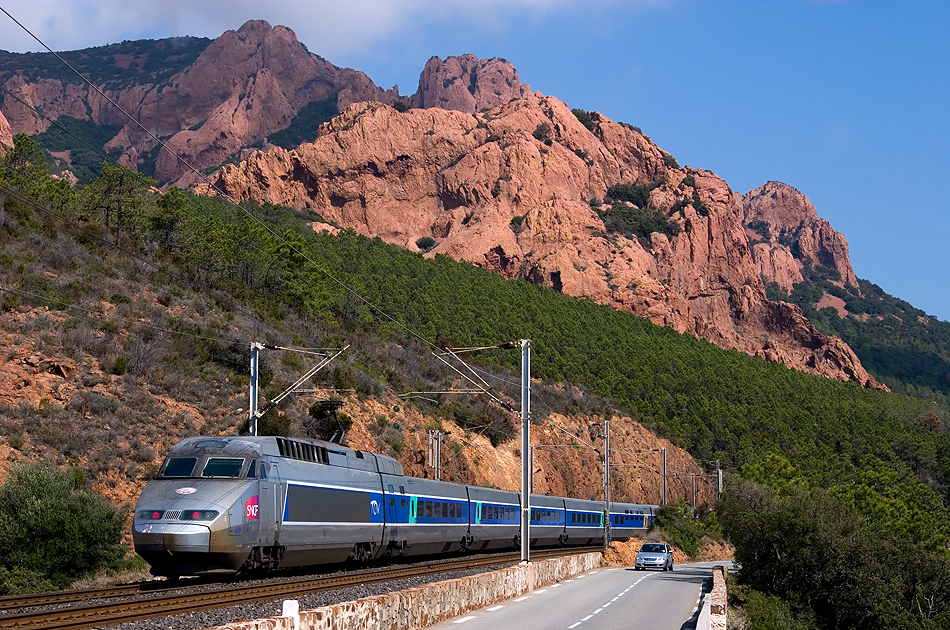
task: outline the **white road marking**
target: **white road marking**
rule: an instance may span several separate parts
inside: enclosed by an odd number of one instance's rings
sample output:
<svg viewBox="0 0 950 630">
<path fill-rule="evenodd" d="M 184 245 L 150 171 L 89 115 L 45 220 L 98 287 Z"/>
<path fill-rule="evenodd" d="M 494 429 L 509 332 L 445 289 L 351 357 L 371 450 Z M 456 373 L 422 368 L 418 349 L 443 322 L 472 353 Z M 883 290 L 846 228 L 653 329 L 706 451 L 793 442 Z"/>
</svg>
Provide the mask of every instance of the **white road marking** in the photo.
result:
<svg viewBox="0 0 950 630">
<path fill-rule="evenodd" d="M 487 609 L 489 611 L 493 612 L 501 609 L 505 607 L 502 605 L 498 605 Z"/>
<path fill-rule="evenodd" d="M 593 616 L 594 615 L 589 615 L 581 620 L 584 622 L 592 618 Z"/>
<path fill-rule="evenodd" d="M 603 609 L 604 608 L 600 608 L 598 609 L 591 614 L 595 615 L 602 611 Z"/>
<path fill-rule="evenodd" d="M 576 623 L 570 626 L 569 625 L 569 630 L 574 628 L 580 625 L 581 625 L 582 622 L 576 622 Z"/>
<path fill-rule="evenodd" d="M 454 621 L 453 623 L 459 624 L 464 623 L 468 621 L 470 621 L 476 618 L 475 616 L 468 616 L 470 617 L 465 617 L 461 619 Z"/>
<path fill-rule="evenodd" d="M 521 602 L 526 600 L 530 598 L 527 596 L 513 600 L 516 602 Z"/>
<path fill-rule="evenodd" d="M 539 590 L 535 590 L 534 593 L 538 593 L 538 594 L 546 592 L 546 589 L 537 589 Z"/>
<path fill-rule="evenodd" d="M 611 604 L 610 602 L 603 604 L 603 608 L 609 607 Z"/>
<path fill-rule="evenodd" d="M 558 584 L 554 584 L 549 587 L 551 588 L 556 588 L 561 586 L 561 584 L 559 582 Z"/>
</svg>

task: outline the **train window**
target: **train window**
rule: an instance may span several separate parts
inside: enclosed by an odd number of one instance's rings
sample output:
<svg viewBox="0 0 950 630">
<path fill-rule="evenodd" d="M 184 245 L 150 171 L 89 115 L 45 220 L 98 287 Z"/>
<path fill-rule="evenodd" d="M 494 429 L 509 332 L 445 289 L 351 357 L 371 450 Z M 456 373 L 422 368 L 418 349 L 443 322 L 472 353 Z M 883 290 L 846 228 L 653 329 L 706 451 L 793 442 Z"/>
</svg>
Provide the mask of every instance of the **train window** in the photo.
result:
<svg viewBox="0 0 950 630">
<path fill-rule="evenodd" d="M 432 517 L 433 514 L 432 503 L 431 501 L 426 501 L 426 517 Z"/>
<path fill-rule="evenodd" d="M 485 519 L 487 518 L 486 513 L 486 506 L 483 504 L 481 507 L 481 519 Z"/>
<path fill-rule="evenodd" d="M 395 507 L 395 499 L 391 497 L 389 499 L 389 506 L 391 507 Z"/>
<path fill-rule="evenodd" d="M 399 490 L 401 494 L 405 494 L 405 491 L 404 486 L 399 486 Z"/>
<path fill-rule="evenodd" d="M 455 507 L 457 506 L 453 503 L 449 503 L 449 517 L 451 518 L 455 518 L 456 516 Z"/>
<path fill-rule="evenodd" d="M 406 500 L 403 498 L 400 503 L 400 507 L 406 507 Z"/>
<path fill-rule="evenodd" d="M 202 477 L 237 477 L 244 463 L 244 458 L 209 458 L 202 473 Z"/>
<path fill-rule="evenodd" d="M 441 517 L 444 518 L 448 518 L 448 507 L 447 503 L 443 502 L 440 502 L 441 508 Z"/>
<path fill-rule="evenodd" d="M 256 469 L 257 461 L 252 459 L 249 465 L 247 472 L 245 476 L 248 478 L 256 478 L 257 474 Z"/>
<path fill-rule="evenodd" d="M 167 477 L 190 477 L 195 467 L 197 461 L 197 457 L 176 457 L 168 459 L 162 476 Z"/>
</svg>

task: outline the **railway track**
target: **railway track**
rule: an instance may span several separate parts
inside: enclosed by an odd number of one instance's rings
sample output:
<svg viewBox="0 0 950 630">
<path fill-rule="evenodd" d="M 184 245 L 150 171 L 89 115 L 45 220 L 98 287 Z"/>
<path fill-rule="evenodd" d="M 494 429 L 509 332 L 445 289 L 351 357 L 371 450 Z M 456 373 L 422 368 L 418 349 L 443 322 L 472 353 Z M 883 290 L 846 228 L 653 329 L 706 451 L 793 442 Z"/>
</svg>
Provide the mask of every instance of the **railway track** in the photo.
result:
<svg viewBox="0 0 950 630">
<path fill-rule="evenodd" d="M 61 605 L 97 600 L 139 596 L 189 588 L 193 588 L 233 581 L 229 580 L 199 578 L 177 581 L 164 581 L 154 580 L 90 589 L 57 591 L 28 595 L 0 596 L 0 617 L 14 609 Z"/>
<path fill-rule="evenodd" d="M 42 606 L 76 604 L 50 610 L 14 612 L 0 616 L 0 630 L 76 630 L 115 625 L 141 620 L 226 607 L 234 605 L 298 597 L 310 593 L 462 570 L 520 562 L 520 554 L 507 554 L 419 564 L 408 567 L 386 568 L 344 575 L 300 578 L 254 586 L 242 585 L 212 586 L 196 591 L 189 583 L 180 583 L 147 593 L 141 590 L 141 584 L 113 587 L 95 590 L 45 594 L 48 598 Z M 37 598 L 3 598 L 0 604 L 5 609 L 34 607 L 40 605 Z M 548 558 L 585 552 L 589 549 L 572 549 L 533 553 L 534 558 Z M 123 601 L 85 603 L 92 599 L 117 598 Z M 166 594 L 171 590 L 181 590 L 190 587 L 193 592 Z M 18 604 L 31 599 L 32 603 Z"/>
</svg>

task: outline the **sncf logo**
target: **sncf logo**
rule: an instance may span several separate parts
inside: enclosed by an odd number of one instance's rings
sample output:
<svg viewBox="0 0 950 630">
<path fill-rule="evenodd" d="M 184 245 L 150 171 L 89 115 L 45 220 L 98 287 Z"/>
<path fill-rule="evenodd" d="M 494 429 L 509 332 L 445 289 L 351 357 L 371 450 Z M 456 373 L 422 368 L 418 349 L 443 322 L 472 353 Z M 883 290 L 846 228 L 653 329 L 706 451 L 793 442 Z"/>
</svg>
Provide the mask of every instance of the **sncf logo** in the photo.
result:
<svg viewBox="0 0 950 630">
<path fill-rule="evenodd" d="M 246 518 L 250 520 L 256 520 L 259 518 L 259 514 L 258 495 L 255 495 L 248 499 L 245 505 L 245 510 Z"/>
</svg>

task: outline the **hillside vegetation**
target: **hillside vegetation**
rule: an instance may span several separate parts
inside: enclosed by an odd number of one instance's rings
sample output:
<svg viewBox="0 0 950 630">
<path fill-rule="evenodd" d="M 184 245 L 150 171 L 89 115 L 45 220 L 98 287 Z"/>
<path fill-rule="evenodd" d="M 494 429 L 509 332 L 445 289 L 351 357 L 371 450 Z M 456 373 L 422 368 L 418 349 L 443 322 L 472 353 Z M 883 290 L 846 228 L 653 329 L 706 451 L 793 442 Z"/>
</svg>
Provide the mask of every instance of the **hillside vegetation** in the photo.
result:
<svg viewBox="0 0 950 630">
<path fill-rule="evenodd" d="M 825 492 L 836 508 L 870 525 L 902 549 L 912 546 L 935 567 L 925 586 L 938 604 L 927 623 L 950 605 L 947 556 L 950 521 L 945 505 L 950 492 L 948 409 L 932 402 L 811 376 L 654 325 L 640 318 L 439 256 L 431 259 L 344 230 L 338 235 L 312 233 L 298 215 L 280 206 L 250 204 L 242 208 L 175 189 L 157 196 L 139 175 L 107 164 L 89 185 L 78 190 L 48 176 L 42 154 L 30 139 L 22 135 L 0 161 L 3 207 L 1 272 L 2 308 L 11 313 L 28 304 L 48 304 L 50 316 L 28 320 L 32 333 L 59 352 L 93 351 L 104 373 L 148 375 L 153 391 L 143 390 L 128 379 L 111 386 L 137 409 L 159 409 L 157 397 L 190 403 L 202 411 L 201 427 L 183 416 L 159 428 L 146 412 L 125 420 L 94 377 L 70 404 L 0 405 L 1 429 L 11 442 L 25 430 L 53 444 L 65 440 L 64 449 L 93 473 L 134 475 L 155 456 L 146 443 L 127 445 L 134 456 L 118 459 L 104 451 L 124 421 L 141 424 L 123 428 L 171 445 L 180 435 L 235 428 L 246 400 L 246 341 L 253 336 L 324 348 L 355 337 L 366 343 L 357 360 L 334 372 L 335 383 L 370 399 L 385 391 L 423 391 L 448 378 L 426 355 L 426 342 L 452 347 L 483 346 L 520 338 L 532 339 L 532 376 L 599 394 L 599 398 L 558 397 L 541 387 L 535 422 L 543 424 L 550 411 L 590 413 L 593 399 L 605 414 L 618 407 L 703 461 L 718 460 L 735 475 L 761 485 L 769 497 L 794 496 L 797 488 Z M 514 438 L 514 428 L 487 403 L 433 405 L 423 400 L 412 403 L 494 433 L 493 444 Z M 491 349 L 478 355 L 479 365 L 496 374 L 517 369 L 519 353 Z M 393 446 L 400 438 L 399 428 L 380 418 L 380 442 Z M 733 500 L 767 505 L 755 492 L 737 485 Z M 812 544 L 788 530 L 785 544 L 793 547 Z M 734 520 L 722 522 L 728 532 L 747 513 L 733 505 Z M 77 418 L 99 418 L 84 432 L 75 432 Z M 795 604 L 817 610 L 813 592 Z M 183 301 L 194 290 L 207 297 L 199 304 Z M 744 556 L 751 567 L 758 556 Z M 768 590 L 767 579 L 754 585 Z"/>
<path fill-rule="evenodd" d="M 796 284 L 790 295 L 776 285 L 768 288 L 770 299 L 779 299 L 797 304 L 813 324 L 824 333 L 838 335 L 851 346 L 867 370 L 893 390 L 926 399 L 935 400 L 945 405 L 950 401 L 950 323 L 930 316 L 905 301 L 890 295 L 871 282 L 859 279 L 857 288 L 846 283 L 843 287 L 835 271 L 818 265 L 805 267 L 803 282 Z M 818 303 L 826 293 L 842 300 L 847 314 L 842 318 L 835 308 L 828 306 L 818 309 Z"/>
<path fill-rule="evenodd" d="M 121 89 L 139 83 L 163 84 L 175 74 L 193 64 L 198 57 L 208 46 L 212 39 L 185 36 L 155 40 L 136 40 L 72 51 L 66 51 L 57 53 L 63 60 L 96 85 L 109 90 Z M 75 83 L 79 81 L 74 72 L 52 53 L 13 53 L 0 50 L 0 84 L 14 75 L 21 75 L 28 83 L 42 79 L 55 80 L 65 83 Z"/>
</svg>

